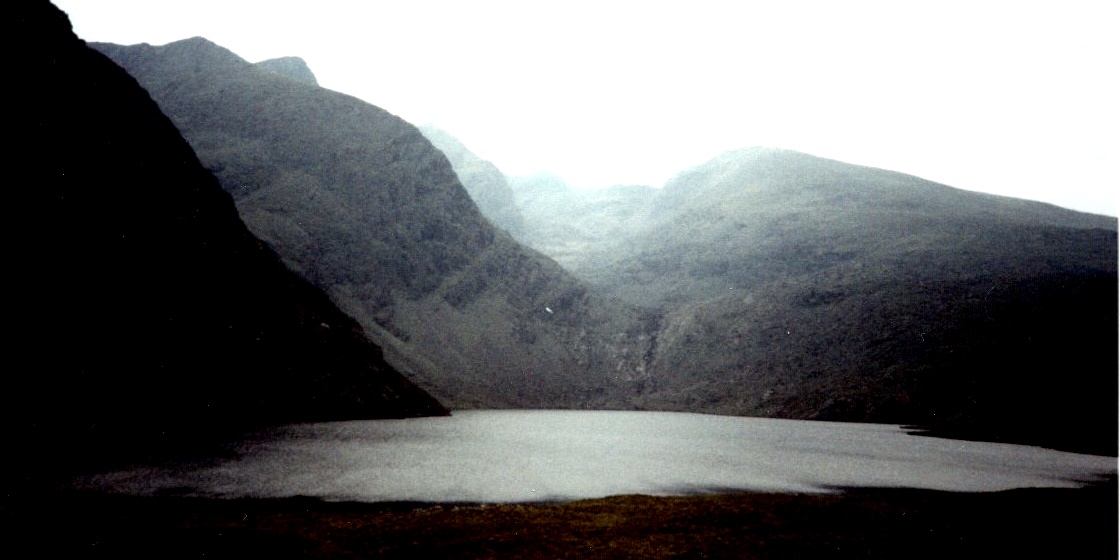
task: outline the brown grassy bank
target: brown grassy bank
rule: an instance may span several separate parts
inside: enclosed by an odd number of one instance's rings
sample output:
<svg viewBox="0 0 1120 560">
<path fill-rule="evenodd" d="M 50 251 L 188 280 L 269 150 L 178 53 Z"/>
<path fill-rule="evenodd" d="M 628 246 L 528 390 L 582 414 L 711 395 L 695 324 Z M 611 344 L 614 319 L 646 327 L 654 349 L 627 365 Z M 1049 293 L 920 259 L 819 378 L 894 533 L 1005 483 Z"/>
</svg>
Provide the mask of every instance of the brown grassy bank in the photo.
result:
<svg viewBox="0 0 1120 560">
<path fill-rule="evenodd" d="M 22 504 L 5 503 L 3 522 L 10 551 L 26 550 L 28 557 L 266 558 L 921 558 L 1026 557 L 1117 558 L 1117 497 L 1115 480 L 1107 484 L 1076 490 L 1038 489 L 976 494 L 907 490 L 858 490 L 826 495 L 746 493 L 679 497 L 622 496 L 554 504 L 502 505 L 460 505 L 328 503 L 307 499 L 275 500 L 201 500 L 177 498 L 55 497 Z"/>
</svg>

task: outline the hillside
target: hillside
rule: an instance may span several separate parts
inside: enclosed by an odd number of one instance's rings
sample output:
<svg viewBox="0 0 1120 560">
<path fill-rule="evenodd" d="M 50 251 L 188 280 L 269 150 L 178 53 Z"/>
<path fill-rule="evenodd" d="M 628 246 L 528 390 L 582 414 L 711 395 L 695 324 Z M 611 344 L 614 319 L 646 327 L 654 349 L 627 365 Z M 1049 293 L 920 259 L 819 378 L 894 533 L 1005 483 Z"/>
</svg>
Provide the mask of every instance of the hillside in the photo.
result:
<svg viewBox="0 0 1120 560">
<path fill-rule="evenodd" d="M 99 44 L 95 46 L 127 69 L 148 90 L 232 197 L 249 229 L 275 249 L 287 265 L 325 291 L 386 349 L 388 360 L 451 407 L 600 407 L 624 404 L 643 368 L 650 339 L 650 314 L 594 294 L 543 255 L 523 248 L 485 219 L 458 180 L 449 161 L 415 127 L 381 109 L 351 97 L 272 74 L 205 40 L 198 37 L 158 47 Z"/>
<path fill-rule="evenodd" d="M 584 243 L 584 251 L 555 253 L 572 272 L 603 292 L 664 313 L 641 407 L 703 410 L 733 414 L 928 424 L 987 438 L 1091 446 L 1115 453 L 1117 407 L 1116 220 L 1032 202 L 963 191 L 898 173 L 847 164 L 783 150 L 753 149 L 727 153 L 680 175 L 654 196 L 628 235 L 568 236 L 567 241 Z M 528 225 L 541 214 L 524 209 Z M 566 240 L 553 231 L 554 248 Z"/>
<path fill-rule="evenodd" d="M 15 110 L 10 128 L 12 172 L 8 206 L 17 212 L 5 222 L 11 250 L 7 288 L 11 297 L 4 414 L 16 442 L 10 468 L 28 477 L 109 460 L 137 459 L 233 430 L 287 421 L 396 417 L 447 414 L 441 405 L 389 367 L 355 321 L 338 310 L 321 292 L 287 271 L 276 256 L 248 232 L 227 195 L 148 95 L 124 70 L 77 39 L 63 13 L 45 1 L 16 3 L 11 36 L 24 50 L 10 64 Z"/>
</svg>

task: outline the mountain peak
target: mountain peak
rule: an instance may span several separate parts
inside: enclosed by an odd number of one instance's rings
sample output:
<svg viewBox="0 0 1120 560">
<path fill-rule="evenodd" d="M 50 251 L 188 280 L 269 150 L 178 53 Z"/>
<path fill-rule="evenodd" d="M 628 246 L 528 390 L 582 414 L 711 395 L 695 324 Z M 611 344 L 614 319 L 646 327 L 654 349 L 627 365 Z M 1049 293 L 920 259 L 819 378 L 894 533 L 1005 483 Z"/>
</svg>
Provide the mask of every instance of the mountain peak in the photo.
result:
<svg viewBox="0 0 1120 560">
<path fill-rule="evenodd" d="M 205 73 L 210 72 L 214 69 L 232 64 L 237 65 L 245 65 L 249 63 L 233 52 L 201 36 L 197 36 L 157 46 L 150 45 L 146 43 L 135 45 L 135 49 L 144 52 L 158 53 L 169 61 L 173 61 L 176 66 L 194 73 Z M 117 52 L 125 47 L 108 43 L 90 43 L 96 50 Z"/>
<path fill-rule="evenodd" d="M 287 77 L 306 84 L 317 86 L 319 85 L 315 76 L 305 60 L 296 56 L 288 56 L 264 60 L 256 63 L 256 66 L 273 73 Z"/>
</svg>

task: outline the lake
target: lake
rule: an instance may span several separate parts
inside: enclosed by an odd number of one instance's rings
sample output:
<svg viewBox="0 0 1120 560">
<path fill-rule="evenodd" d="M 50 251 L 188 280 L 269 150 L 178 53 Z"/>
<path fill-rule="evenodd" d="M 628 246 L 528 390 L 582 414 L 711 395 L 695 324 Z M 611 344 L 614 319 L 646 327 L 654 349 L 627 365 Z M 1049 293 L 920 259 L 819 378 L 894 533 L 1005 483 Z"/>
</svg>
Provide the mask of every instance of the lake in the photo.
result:
<svg viewBox="0 0 1120 560">
<path fill-rule="evenodd" d="M 358 421 L 293 425 L 250 434 L 233 445 L 236 457 L 203 462 L 150 466 L 81 477 L 73 484 L 81 489 L 140 495 L 166 494 L 223 498 L 307 496 L 339 501 L 512 502 L 580 499 L 621 494 L 671 495 L 729 491 L 828 492 L 843 487 L 904 487 L 975 492 L 1030 487 L 1075 487 L 1117 473 L 1117 458 L 1069 453 L 1027 446 L 910 436 L 900 426 L 749 418 L 679 413 L 599 411 L 462 411 L 450 417 L 397 420 Z"/>
</svg>

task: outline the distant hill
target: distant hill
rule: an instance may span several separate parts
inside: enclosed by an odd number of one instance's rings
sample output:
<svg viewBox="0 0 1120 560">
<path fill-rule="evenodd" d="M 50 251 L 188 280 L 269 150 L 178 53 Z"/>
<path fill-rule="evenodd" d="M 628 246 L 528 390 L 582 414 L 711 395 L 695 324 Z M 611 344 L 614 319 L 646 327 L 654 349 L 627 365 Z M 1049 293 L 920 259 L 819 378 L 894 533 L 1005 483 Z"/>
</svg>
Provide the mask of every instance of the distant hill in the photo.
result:
<svg viewBox="0 0 1120 560">
<path fill-rule="evenodd" d="M 725 153 L 701 166 L 683 172 L 659 192 L 640 228 L 626 238 L 627 247 L 612 246 L 608 235 L 596 250 L 583 253 L 595 261 L 596 267 L 572 266 L 590 282 L 635 303 L 657 306 L 721 298 L 729 288 L 744 288 L 820 270 L 837 270 L 843 263 L 877 261 L 880 274 L 917 274 L 953 278 L 985 268 L 1015 266 L 1019 272 L 1035 271 L 1042 258 L 1051 269 L 1080 265 L 1084 255 L 1067 253 L 1061 246 L 1027 246 L 1020 230 L 1037 228 L 1098 229 L 1103 241 L 1116 229 L 1116 219 L 1058 208 L 1047 204 L 959 190 L 900 173 L 852 165 L 785 150 L 758 148 Z M 861 275 L 874 276 L 877 272 L 864 270 Z M 604 257 L 616 262 L 604 267 Z"/>
<path fill-rule="evenodd" d="M 598 266 L 593 257 L 603 245 L 629 239 L 645 224 L 658 191 L 652 187 L 635 185 L 616 185 L 600 189 L 574 190 L 557 177 L 545 174 L 510 178 L 514 198 L 524 217 L 525 223 L 521 237 L 524 243 L 550 256 L 567 269 L 579 275 L 581 268 L 593 268 Z"/>
<path fill-rule="evenodd" d="M 978 437 L 1084 447 L 1115 453 L 1117 408 L 1116 218 L 1075 212 L 1039 203 L 963 191 L 898 173 L 852 165 L 785 150 L 752 149 L 727 153 L 679 175 L 661 191 L 630 206 L 641 217 L 622 235 L 602 233 L 586 236 L 550 230 L 551 248 L 568 269 L 603 292 L 663 313 L 642 407 L 679 408 L 738 414 L 927 424 Z M 523 205 L 527 225 L 537 224 L 542 212 Z M 586 199 L 568 203 L 568 214 L 590 204 Z M 564 210 L 552 210 L 564 225 L 571 221 Z M 518 200 L 525 200 L 524 187 L 514 180 Z M 562 249 L 573 242 L 584 245 L 580 252 Z"/>
<path fill-rule="evenodd" d="M 385 348 L 388 360 L 444 402 L 454 407 L 618 407 L 631 393 L 647 359 L 651 314 L 593 294 L 544 255 L 525 249 L 483 217 L 459 181 L 448 159 L 411 124 L 358 99 L 272 74 L 203 39 L 194 38 L 159 47 L 94 45 L 132 73 L 166 112 L 234 200 L 249 229 L 276 250 L 286 264 L 326 292 Z"/>
<path fill-rule="evenodd" d="M 10 34 L 23 49 L 9 64 L 11 101 L 20 108 L 9 118 L 11 180 L 7 193 L 12 216 L 7 220 L 9 317 L 4 400 L 5 424 L 13 435 L 8 470 L 26 469 L 20 477 L 112 460 L 134 460 L 233 430 L 291 421 L 395 417 L 447 414 L 440 404 L 389 367 L 355 321 L 338 310 L 320 291 L 286 270 L 277 257 L 246 230 L 228 196 L 144 90 L 125 71 L 73 35 L 66 15 L 45 1 L 15 3 Z"/>
<path fill-rule="evenodd" d="M 429 125 L 419 127 L 422 134 L 438 149 L 445 154 L 458 178 L 482 214 L 495 225 L 518 239 L 524 228 L 524 220 L 513 198 L 513 194 L 505 176 L 494 164 L 477 156 L 458 140 L 445 131 Z"/>
<path fill-rule="evenodd" d="M 318 86 L 317 78 L 302 58 L 293 56 L 265 60 L 256 63 L 257 66 L 264 69 L 279 75 L 285 76 L 306 84 Z"/>
</svg>

